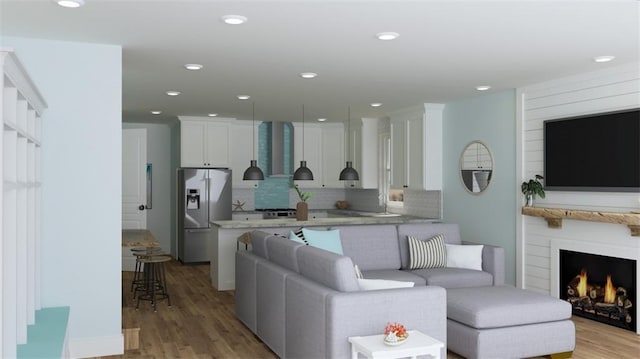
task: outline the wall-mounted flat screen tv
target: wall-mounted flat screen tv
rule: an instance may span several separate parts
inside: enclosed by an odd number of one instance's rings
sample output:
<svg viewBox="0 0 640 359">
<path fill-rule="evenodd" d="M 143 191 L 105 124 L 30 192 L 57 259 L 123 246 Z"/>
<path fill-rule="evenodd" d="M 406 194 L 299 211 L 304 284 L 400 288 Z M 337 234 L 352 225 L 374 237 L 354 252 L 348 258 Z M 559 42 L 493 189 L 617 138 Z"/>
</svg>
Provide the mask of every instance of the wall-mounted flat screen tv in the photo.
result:
<svg viewBox="0 0 640 359">
<path fill-rule="evenodd" d="M 630 192 L 640 192 L 640 109 L 630 110 L 544 121 L 544 181 L 546 190 L 575 191 Z"/>
</svg>

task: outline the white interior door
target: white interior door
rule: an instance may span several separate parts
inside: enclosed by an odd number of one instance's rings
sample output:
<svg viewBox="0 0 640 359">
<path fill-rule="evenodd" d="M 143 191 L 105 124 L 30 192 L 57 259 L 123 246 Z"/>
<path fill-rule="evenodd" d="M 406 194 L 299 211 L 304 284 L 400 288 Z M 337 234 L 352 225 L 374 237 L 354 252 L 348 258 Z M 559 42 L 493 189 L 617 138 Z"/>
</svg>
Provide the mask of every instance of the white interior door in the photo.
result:
<svg viewBox="0 0 640 359">
<path fill-rule="evenodd" d="M 146 207 L 147 203 L 146 184 L 147 149 L 146 140 L 146 129 L 123 129 L 122 156 L 122 229 L 143 229 L 147 228 Z"/>
</svg>

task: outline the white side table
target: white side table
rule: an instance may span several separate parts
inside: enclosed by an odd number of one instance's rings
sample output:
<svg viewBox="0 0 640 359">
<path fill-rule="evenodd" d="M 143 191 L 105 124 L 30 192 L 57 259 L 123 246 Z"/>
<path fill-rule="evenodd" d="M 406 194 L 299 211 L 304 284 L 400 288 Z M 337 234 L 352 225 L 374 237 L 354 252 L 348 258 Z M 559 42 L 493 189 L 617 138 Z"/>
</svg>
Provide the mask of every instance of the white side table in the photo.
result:
<svg viewBox="0 0 640 359">
<path fill-rule="evenodd" d="M 383 342 L 384 335 L 383 334 L 360 337 L 349 337 L 348 339 L 351 344 L 352 359 L 358 359 L 358 352 L 371 359 L 390 359 L 410 357 L 415 359 L 418 355 L 429 355 L 434 359 L 441 359 L 441 350 L 444 346 L 443 343 L 427 335 L 415 330 L 407 331 L 409 336 L 406 342 L 397 346 L 389 346 Z"/>
</svg>

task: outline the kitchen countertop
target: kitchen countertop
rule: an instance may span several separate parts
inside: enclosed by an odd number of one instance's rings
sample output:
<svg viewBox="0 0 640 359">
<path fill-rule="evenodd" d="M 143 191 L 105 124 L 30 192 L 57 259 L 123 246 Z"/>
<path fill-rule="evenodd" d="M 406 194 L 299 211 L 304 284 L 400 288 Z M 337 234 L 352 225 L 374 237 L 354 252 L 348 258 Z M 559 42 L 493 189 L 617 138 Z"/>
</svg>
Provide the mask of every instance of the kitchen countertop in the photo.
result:
<svg viewBox="0 0 640 359">
<path fill-rule="evenodd" d="M 218 220 L 210 222 L 216 226 L 223 229 L 248 228 L 266 228 L 303 226 L 307 227 L 316 226 L 357 225 L 376 224 L 388 224 L 419 223 L 439 221 L 441 219 L 425 218 L 404 215 L 389 217 L 381 217 L 358 215 L 346 215 L 342 217 L 336 217 L 335 211 L 329 210 L 334 216 L 326 218 L 315 218 L 304 221 L 298 221 L 294 218 L 264 219 L 234 220 Z M 311 217 L 313 212 L 308 215 Z"/>
<path fill-rule="evenodd" d="M 159 243 L 150 231 L 146 229 L 134 230 L 136 229 L 122 229 L 122 247 L 158 247 Z"/>
</svg>

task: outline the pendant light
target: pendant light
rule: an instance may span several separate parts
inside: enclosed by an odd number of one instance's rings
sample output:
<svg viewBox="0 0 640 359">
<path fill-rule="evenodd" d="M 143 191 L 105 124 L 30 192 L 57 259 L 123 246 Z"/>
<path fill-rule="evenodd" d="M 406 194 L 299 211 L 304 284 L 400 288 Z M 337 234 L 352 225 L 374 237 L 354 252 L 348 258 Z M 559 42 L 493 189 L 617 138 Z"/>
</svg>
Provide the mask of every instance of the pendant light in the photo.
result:
<svg viewBox="0 0 640 359">
<path fill-rule="evenodd" d="M 339 179 L 340 180 L 359 181 L 359 176 L 358 172 L 354 169 L 352 165 L 352 161 L 348 160 L 347 159 L 345 168 L 340 172 Z M 350 157 L 350 140 L 351 136 L 350 127 L 350 106 L 348 112 L 348 129 L 347 133 L 348 139 L 347 157 Z"/>
<path fill-rule="evenodd" d="M 302 128 L 303 132 L 302 141 L 302 159 L 300 162 L 300 166 L 294 173 L 293 180 L 313 180 L 313 174 L 309 168 L 307 168 L 304 153 L 304 137 L 305 133 L 304 128 L 305 124 L 304 115 L 304 104 L 302 107 Z"/>
<path fill-rule="evenodd" d="M 250 166 L 245 171 L 243 176 L 243 180 L 264 180 L 264 175 L 261 169 L 257 165 L 257 160 L 255 160 L 255 104 L 256 103 L 252 103 L 252 112 L 253 120 L 252 124 L 253 142 L 252 141 L 253 147 L 252 158 L 254 158 L 250 162 Z"/>
</svg>

